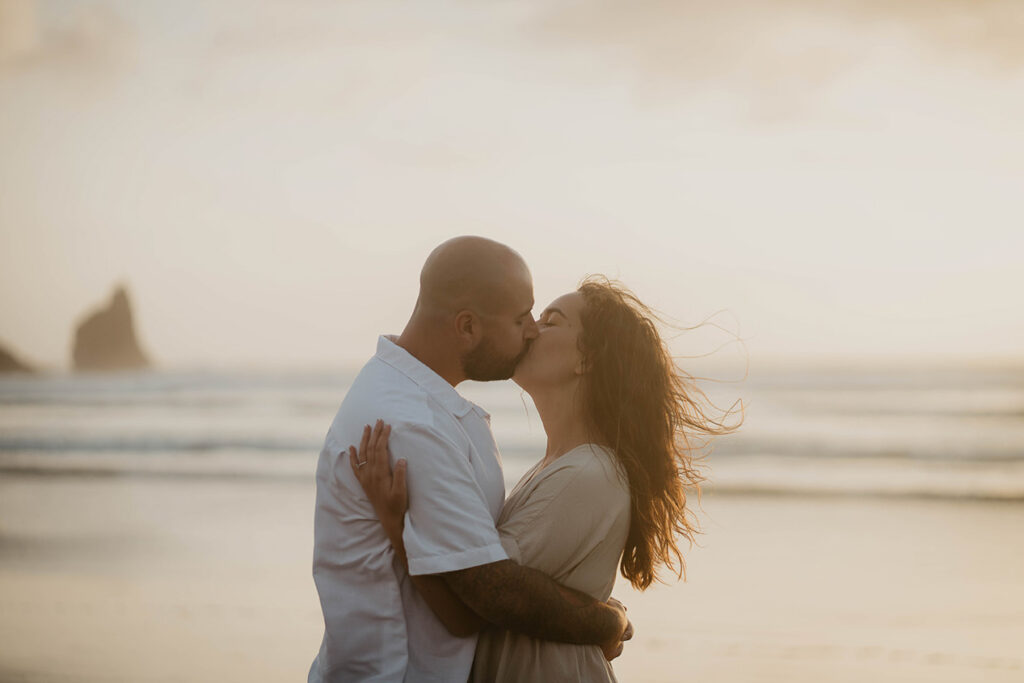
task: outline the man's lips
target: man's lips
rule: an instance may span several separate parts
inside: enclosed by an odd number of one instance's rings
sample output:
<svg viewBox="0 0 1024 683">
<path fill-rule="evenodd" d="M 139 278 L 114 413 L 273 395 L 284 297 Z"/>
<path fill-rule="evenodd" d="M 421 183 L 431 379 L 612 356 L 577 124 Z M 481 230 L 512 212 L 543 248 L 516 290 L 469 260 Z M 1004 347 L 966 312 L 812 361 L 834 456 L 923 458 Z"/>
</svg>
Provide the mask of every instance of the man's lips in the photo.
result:
<svg viewBox="0 0 1024 683">
<path fill-rule="evenodd" d="M 531 340 L 526 342 L 525 347 L 516 359 L 516 366 L 523 361 L 530 351 L 533 345 L 533 341 Z"/>
</svg>

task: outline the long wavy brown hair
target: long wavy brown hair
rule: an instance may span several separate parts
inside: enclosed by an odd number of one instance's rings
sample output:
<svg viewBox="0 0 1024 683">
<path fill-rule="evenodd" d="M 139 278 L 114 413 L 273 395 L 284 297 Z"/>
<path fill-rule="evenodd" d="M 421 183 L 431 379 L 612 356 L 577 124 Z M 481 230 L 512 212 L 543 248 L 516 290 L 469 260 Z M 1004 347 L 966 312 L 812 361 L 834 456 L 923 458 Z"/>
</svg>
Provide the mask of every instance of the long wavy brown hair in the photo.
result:
<svg viewBox="0 0 1024 683">
<path fill-rule="evenodd" d="M 679 547 L 679 538 L 685 538 L 691 545 L 700 531 L 698 521 L 687 503 L 687 490 L 700 495 L 700 484 L 706 479 L 696 468 L 709 437 L 731 433 L 742 423 L 742 403 L 738 422 L 728 425 L 724 422 L 734 411 L 730 409 L 717 419 L 708 415 L 711 403 L 692 377 L 678 368 L 657 327 L 661 319 L 624 286 L 602 276 L 589 276 L 577 289 L 583 298 L 582 327 L 578 342 L 587 368 L 581 387 L 583 406 L 592 440 L 613 450 L 627 477 L 631 496 L 631 520 L 620 569 L 633 586 L 642 590 L 658 579 L 658 569 L 665 566 L 679 577 L 685 577 L 685 561 Z"/>
</svg>

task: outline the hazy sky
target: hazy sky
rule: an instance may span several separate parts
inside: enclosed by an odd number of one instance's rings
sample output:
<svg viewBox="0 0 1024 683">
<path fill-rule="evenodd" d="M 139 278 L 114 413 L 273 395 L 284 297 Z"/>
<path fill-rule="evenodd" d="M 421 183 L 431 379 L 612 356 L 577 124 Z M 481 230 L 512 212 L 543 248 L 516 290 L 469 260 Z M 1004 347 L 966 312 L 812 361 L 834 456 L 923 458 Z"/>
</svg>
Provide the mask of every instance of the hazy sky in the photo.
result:
<svg viewBox="0 0 1024 683">
<path fill-rule="evenodd" d="M 0 0 L 0 341 L 29 360 L 55 367 L 67 366 L 72 326 L 85 310 L 107 298 L 116 282 L 129 284 L 143 343 L 164 366 L 346 364 L 371 354 L 377 332 L 399 332 L 413 304 L 419 266 L 433 245 L 456 233 L 486 234 L 518 248 L 534 269 L 538 309 L 592 271 L 619 277 L 662 311 L 689 325 L 723 310 L 714 320 L 743 337 L 753 358 L 779 354 L 909 354 L 1024 355 L 1024 5 L 1020 0 L 696 2 L 253 2 L 35 2 Z M 707 351 L 730 338 L 724 333 L 680 341 L 682 352 Z"/>
</svg>

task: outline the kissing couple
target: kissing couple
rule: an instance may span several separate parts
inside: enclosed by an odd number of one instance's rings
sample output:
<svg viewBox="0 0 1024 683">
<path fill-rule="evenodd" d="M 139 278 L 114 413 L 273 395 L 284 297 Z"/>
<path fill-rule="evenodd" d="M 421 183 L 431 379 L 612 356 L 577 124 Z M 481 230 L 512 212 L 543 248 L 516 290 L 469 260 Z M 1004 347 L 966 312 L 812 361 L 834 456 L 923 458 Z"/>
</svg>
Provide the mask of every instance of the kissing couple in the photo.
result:
<svg viewBox="0 0 1024 683">
<path fill-rule="evenodd" d="M 421 271 L 419 296 L 401 336 L 380 336 L 376 353 L 355 378 L 330 427 L 317 465 L 313 573 L 325 621 L 324 639 L 308 674 L 308 682 L 615 681 L 611 663 L 634 632 L 623 605 L 610 596 L 618 569 L 637 590 L 649 587 L 660 568 L 683 570 L 680 539 L 692 540 L 697 531 L 685 494 L 702 480 L 693 463 L 692 437 L 724 434 L 732 429 L 707 417 L 694 395 L 701 393 L 677 368 L 648 308 L 623 286 L 594 276 L 549 304 L 535 321 L 532 276 L 522 256 L 507 246 L 482 237 L 462 236 L 446 241 L 431 252 Z M 548 437 L 545 451 L 506 498 L 501 461 L 487 413 L 455 390 L 464 380 L 491 381 L 510 378 L 531 395 Z"/>
</svg>

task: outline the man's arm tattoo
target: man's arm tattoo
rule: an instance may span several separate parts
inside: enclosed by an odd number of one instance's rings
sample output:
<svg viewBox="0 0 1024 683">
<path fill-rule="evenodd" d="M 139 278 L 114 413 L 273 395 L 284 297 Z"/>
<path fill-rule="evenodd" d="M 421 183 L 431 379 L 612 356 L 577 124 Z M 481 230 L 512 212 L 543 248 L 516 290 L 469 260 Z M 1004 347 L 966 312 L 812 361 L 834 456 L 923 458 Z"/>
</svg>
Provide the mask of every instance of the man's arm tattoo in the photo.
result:
<svg viewBox="0 0 1024 683">
<path fill-rule="evenodd" d="M 484 619 L 499 626 L 537 638 L 579 644 L 602 644 L 620 635 L 624 624 L 612 608 L 584 593 L 562 586 L 543 573 L 508 560 L 504 560 L 442 575 L 451 588 L 461 600 Z"/>
</svg>

